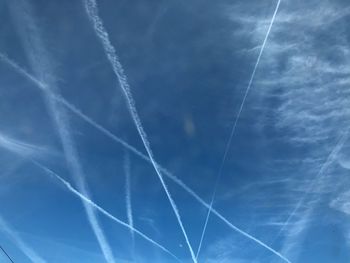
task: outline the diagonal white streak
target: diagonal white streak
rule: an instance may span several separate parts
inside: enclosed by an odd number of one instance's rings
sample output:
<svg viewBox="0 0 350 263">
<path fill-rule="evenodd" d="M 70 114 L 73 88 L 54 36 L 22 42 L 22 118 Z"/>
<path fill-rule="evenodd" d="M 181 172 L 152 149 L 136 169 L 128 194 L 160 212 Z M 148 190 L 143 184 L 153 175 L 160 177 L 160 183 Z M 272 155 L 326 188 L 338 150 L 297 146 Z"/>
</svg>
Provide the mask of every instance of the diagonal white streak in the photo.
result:
<svg viewBox="0 0 350 263">
<path fill-rule="evenodd" d="M 224 153 L 216 180 L 209 208 L 207 214 L 204 226 L 202 232 L 200 241 L 196 257 L 199 255 L 205 234 L 212 209 L 219 183 L 222 176 L 223 169 L 232 141 L 237 125 L 249 92 L 251 88 L 254 78 L 263 53 L 272 27 L 274 23 L 280 4 L 281 0 L 278 0 L 272 17 L 267 31 L 262 45 L 257 59 L 253 70 L 247 87 L 240 105 L 240 107 L 231 130 L 229 138 L 226 145 Z"/>
<path fill-rule="evenodd" d="M 106 136 L 115 142 L 119 144 L 142 159 L 152 164 L 150 158 L 138 150 L 134 147 L 115 135 L 111 132 L 90 118 L 62 97 L 55 95 L 54 98 L 57 102 L 59 102 L 63 105 L 74 114 L 79 117 Z M 212 207 L 210 211 L 229 227 L 234 231 L 242 235 L 258 244 L 266 249 L 279 256 L 282 257 L 284 256 L 263 242 L 246 232 L 234 225 L 214 208 Z M 205 201 L 193 190 L 189 187 L 177 177 L 165 168 L 158 164 L 157 164 L 161 172 L 171 180 L 182 188 L 202 205 L 208 209 L 212 206 Z M 44 84 L 34 77 L 27 72 L 17 64 L 4 55 L 0 53 L 0 59 L 6 63 L 19 73 L 25 77 L 41 90 L 45 90 L 46 88 Z"/>
<path fill-rule="evenodd" d="M 84 0 L 85 6 L 88 16 L 92 23 L 98 38 L 101 40 L 104 50 L 114 72 L 118 79 L 119 84 L 125 96 L 130 113 L 135 125 L 154 168 L 156 172 L 169 201 L 185 239 L 193 261 L 195 263 L 197 263 L 193 250 L 190 243 L 185 229 L 182 222 L 180 214 L 174 200 L 173 199 L 164 180 L 160 170 L 156 162 L 146 133 L 142 125 L 141 119 L 139 117 L 129 84 L 123 68 L 116 53 L 115 49 L 111 43 L 107 32 L 100 17 L 99 18 L 97 4 L 95 0 Z"/>
<path fill-rule="evenodd" d="M 135 233 L 162 250 L 174 258 L 178 261 L 180 261 L 176 256 L 167 249 L 131 225 L 122 221 L 111 214 L 95 203 L 88 197 L 79 191 L 75 188 L 68 182 L 56 173 L 52 171 L 52 170 L 24 154 L 7 147 L 6 142 L 0 140 L 0 146 L 17 155 L 29 161 L 44 171 L 48 174 L 52 176 L 67 188 L 71 192 L 80 198 L 85 204 L 93 209 L 95 209 L 115 222 L 127 228 L 134 233 Z M 21 243 L 19 238 L 16 238 L 15 232 L 11 230 L 11 229 L 0 216 L 0 229 L 10 235 L 8 236 L 14 237 L 15 241 L 19 244 Z M 9 138 L 12 142 L 15 142 L 21 145 L 25 145 L 25 144 L 16 140 Z M 38 262 L 43 263 L 45 261 L 40 261 L 38 256 L 38 260 L 33 260 L 34 263 Z M 2 136 L 1 132 L 0 136 Z"/>
<path fill-rule="evenodd" d="M 83 194 L 76 189 L 68 182 L 61 177 L 50 169 L 44 166 L 37 162 L 32 160 L 32 161 L 35 165 L 39 167 L 47 173 L 51 175 L 55 178 L 62 184 L 72 193 L 78 197 L 85 203 L 89 206 L 95 209 L 107 217 L 120 225 L 121 225 L 127 228 L 134 233 L 135 233 L 147 241 L 151 243 L 172 257 L 178 261 L 181 262 L 179 258 L 176 257 L 176 256 L 163 246 L 146 235 L 142 232 L 135 228 L 131 225 L 117 218 L 108 212 Z"/>
<path fill-rule="evenodd" d="M 348 131 L 341 136 L 341 137 L 331 152 L 328 156 L 326 160 L 322 165 L 320 169 L 304 193 L 300 198 L 298 202 L 291 213 L 290 214 L 287 219 L 283 224 L 278 233 L 274 239 L 275 241 L 279 236 L 285 229 L 288 225 L 290 221 L 295 215 L 305 201 L 309 193 L 314 189 L 315 185 L 323 176 L 325 172 L 328 168 L 334 161 L 336 157 L 342 148 L 348 137 Z"/>
<path fill-rule="evenodd" d="M 45 260 L 36 253 L 32 248 L 28 246 L 16 232 L 5 220 L 1 215 L 0 217 L 0 231 L 6 234 L 23 253 L 34 263 L 46 263 L 47 261 Z"/>
<path fill-rule="evenodd" d="M 54 79 L 53 72 L 52 61 L 41 38 L 40 33 L 32 16 L 30 3 L 25 0 L 21 1 L 16 1 L 16 5 L 11 1 L 9 5 L 14 14 L 23 43 L 31 65 L 35 73 L 45 88 L 44 93 L 45 100 L 50 115 L 57 129 L 57 132 L 62 144 L 68 168 L 73 177 L 78 188 L 84 195 L 89 196 L 89 192 L 74 141 L 71 135 L 70 130 L 69 123 L 65 112 L 54 98 L 60 92 Z M 105 259 L 109 263 L 115 263 L 114 256 L 96 215 L 94 210 L 83 201 L 83 206 L 87 216 L 88 221 L 91 227 L 101 249 Z"/>
<path fill-rule="evenodd" d="M 130 157 L 129 152 L 125 150 L 124 161 L 125 184 L 125 191 L 126 207 L 128 223 L 132 228 L 134 226 L 132 210 L 131 190 L 131 184 L 130 161 Z M 135 248 L 135 238 L 134 233 L 130 228 L 130 233 L 132 240 L 132 249 L 133 256 L 134 258 Z"/>
</svg>

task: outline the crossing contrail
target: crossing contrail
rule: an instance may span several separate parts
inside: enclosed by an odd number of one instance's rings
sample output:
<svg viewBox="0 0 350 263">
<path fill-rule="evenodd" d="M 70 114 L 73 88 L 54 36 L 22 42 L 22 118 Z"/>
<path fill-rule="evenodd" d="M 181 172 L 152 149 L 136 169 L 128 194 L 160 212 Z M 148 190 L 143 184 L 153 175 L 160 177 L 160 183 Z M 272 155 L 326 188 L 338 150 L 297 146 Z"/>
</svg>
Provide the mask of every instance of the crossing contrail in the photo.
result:
<svg viewBox="0 0 350 263">
<path fill-rule="evenodd" d="M 345 132 L 341 137 L 331 152 L 328 156 L 326 160 L 322 165 L 320 169 L 312 181 L 309 185 L 309 186 L 301 197 L 291 213 L 289 215 L 287 219 L 283 224 L 278 233 L 274 239 L 274 241 L 276 240 L 289 224 L 291 219 L 292 219 L 303 204 L 305 200 L 308 195 L 314 188 L 316 184 L 323 176 L 325 172 L 328 168 L 333 162 L 345 143 L 348 137 L 348 132 Z"/>
<path fill-rule="evenodd" d="M 78 188 L 84 195 L 89 196 L 89 191 L 84 176 L 84 174 L 75 145 L 73 138 L 71 134 L 68 120 L 65 112 L 54 98 L 59 92 L 53 72 L 52 61 L 43 42 L 38 28 L 32 14 L 30 3 L 25 0 L 20 1 L 9 1 L 9 5 L 13 13 L 13 17 L 15 21 L 31 65 L 35 74 L 45 86 L 44 97 L 49 113 L 57 129 L 57 133 L 60 139 L 66 159 L 68 168 Z M 100 224 L 94 210 L 83 201 L 83 206 L 87 216 L 88 221 L 91 227 L 101 249 L 105 259 L 109 263 L 115 263 L 114 255 Z"/>
<path fill-rule="evenodd" d="M 196 256 L 198 257 L 201 249 L 202 244 L 205 234 L 212 209 L 216 194 L 219 183 L 222 176 L 223 169 L 232 140 L 234 134 L 237 126 L 238 121 L 242 112 L 245 102 L 252 85 L 253 81 L 265 47 L 267 41 L 276 16 L 280 5 L 281 0 L 278 0 L 266 34 L 262 45 L 256 62 L 243 98 L 237 115 L 233 124 L 229 138 L 227 143 L 225 149 L 221 164 L 219 170 L 218 176 L 217 176 L 210 204 L 210 208 L 208 210 L 204 226 L 202 232 L 200 241 Z"/>
<path fill-rule="evenodd" d="M 48 174 L 52 176 L 67 188 L 71 192 L 80 198 L 86 205 L 91 207 L 97 210 L 115 222 L 127 228 L 134 233 L 140 236 L 144 239 L 156 246 L 180 262 L 180 260 L 176 256 L 163 246 L 146 235 L 137 229 L 133 225 L 124 222 L 111 214 L 95 203 L 88 197 L 79 191 L 75 188 L 68 182 L 56 173 L 47 167 L 36 161 L 33 158 L 16 151 L 12 149 L 7 147 L 6 143 L 0 140 L 0 146 L 8 150 L 29 161 L 44 171 Z M 11 229 L 0 216 L 0 231 L 2 230 L 7 233 L 12 237 L 17 237 L 14 231 L 11 231 Z M 12 139 L 10 140 L 21 145 L 28 145 L 24 143 L 17 140 Z M 20 244 L 25 243 L 17 242 L 20 238 L 14 238 L 16 243 Z M 44 262 L 46 261 L 41 261 L 33 261 L 34 263 L 39 262 Z"/>
<path fill-rule="evenodd" d="M 87 197 L 76 189 L 68 182 L 50 169 L 35 161 L 32 161 L 34 164 L 43 170 L 47 173 L 51 175 L 55 178 L 62 184 L 72 193 L 78 197 L 84 202 L 88 205 L 99 211 L 101 213 L 112 220 L 113 221 L 127 228 L 131 231 L 154 245 L 175 259 L 179 262 L 181 262 L 180 259 L 163 246 L 146 235 L 142 232 L 135 228 L 131 225 L 117 218 L 98 205 L 89 198 Z"/>
<path fill-rule="evenodd" d="M 154 168 L 164 189 L 176 217 L 185 239 L 191 255 L 193 262 L 197 263 L 195 256 L 184 227 L 177 207 L 170 193 L 164 180 L 160 170 L 154 158 L 154 155 L 152 151 L 151 146 L 146 133 L 142 125 L 141 119 L 139 117 L 129 84 L 123 68 L 116 53 L 115 49 L 110 41 L 108 34 L 105 28 L 101 19 L 98 14 L 98 9 L 97 4 L 95 0 L 84 0 L 85 6 L 88 16 L 92 23 L 94 27 L 97 37 L 101 40 L 104 50 L 109 61 L 115 74 L 118 78 L 119 84 L 125 96 L 129 110 L 135 125 Z"/>
<path fill-rule="evenodd" d="M 212 207 L 205 201 L 193 190 L 189 187 L 182 181 L 165 168 L 158 164 L 157 164 L 161 172 L 171 180 L 182 188 L 202 205 L 208 209 L 211 208 L 211 212 L 216 216 L 224 223 L 234 231 L 242 235 L 263 247 L 284 260 L 284 261 L 289 262 L 284 256 L 263 242 L 246 232 L 234 225 L 229 220 L 219 213 L 216 209 Z M 57 95 L 53 96 L 56 101 L 61 103 L 63 105 L 74 114 L 79 117 L 106 136 L 115 142 L 121 145 L 142 159 L 152 164 L 150 158 L 138 150 L 134 147 L 123 140 L 93 120 L 78 109 L 62 97 Z M 27 72 L 21 67 L 12 60 L 6 56 L 0 53 L 0 59 L 9 65 L 20 74 L 36 85 L 39 89 L 44 90 L 46 89 L 46 86 L 33 76 Z"/>
<path fill-rule="evenodd" d="M 33 263 L 47 263 L 47 261 L 45 260 L 36 253 L 32 248 L 27 245 L 11 226 L 6 222 L 4 218 L 0 215 L 0 231 L 7 235 L 13 242 Z"/>
</svg>

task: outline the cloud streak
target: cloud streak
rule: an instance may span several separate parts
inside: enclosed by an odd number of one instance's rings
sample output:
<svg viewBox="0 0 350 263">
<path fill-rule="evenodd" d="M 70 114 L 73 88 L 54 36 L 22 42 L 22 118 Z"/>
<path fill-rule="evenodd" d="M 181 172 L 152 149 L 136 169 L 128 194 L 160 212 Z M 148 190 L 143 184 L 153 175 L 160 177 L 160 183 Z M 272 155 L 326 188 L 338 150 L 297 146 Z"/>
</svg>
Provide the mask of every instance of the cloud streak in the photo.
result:
<svg viewBox="0 0 350 263">
<path fill-rule="evenodd" d="M 44 45 L 39 31 L 33 17 L 30 4 L 26 1 L 22 1 L 16 2 L 16 5 L 11 1 L 9 5 L 14 15 L 13 16 L 16 23 L 31 65 L 37 77 L 45 88 L 44 90 L 45 100 L 52 119 L 57 129 L 57 132 L 62 144 L 66 158 L 67 165 L 79 189 L 84 195 L 89 196 L 89 191 L 84 178 L 84 175 L 73 139 L 71 135 L 68 120 L 64 111 L 54 98 L 54 95 L 59 93 L 53 73 L 52 61 Z M 115 263 L 114 256 L 103 231 L 93 208 L 87 205 L 84 201 L 83 204 L 89 222 L 107 263 Z"/>
<path fill-rule="evenodd" d="M 126 223 L 119 219 L 114 216 L 95 203 L 88 197 L 79 191 L 75 188 L 68 182 L 56 173 L 47 167 L 36 161 L 32 158 L 24 155 L 19 152 L 15 152 L 8 148 L 6 148 L 6 144 L 0 141 L 0 146 L 28 160 L 38 167 L 46 173 L 50 175 L 58 181 L 62 185 L 68 190 L 75 195 L 81 199 L 85 204 L 93 209 L 95 209 L 113 221 L 120 225 L 129 229 L 133 233 L 135 233 L 147 241 L 151 243 L 162 250 L 166 253 L 171 256 L 178 261 L 180 261 L 176 256 L 163 246 L 149 237 L 129 223 Z M 21 145 L 27 145 L 27 144 L 11 138 L 10 140 L 15 142 Z M 5 230 L 9 229 L 8 233 L 14 233 L 14 231 L 10 231 L 11 227 L 3 227 L 4 231 Z M 1 216 L 0 218 L 0 226 L 6 226 L 5 221 L 1 221 Z M 35 262 L 41 262 L 39 261 L 32 261 Z"/>
<path fill-rule="evenodd" d="M 63 105 L 74 114 L 79 117 L 106 136 L 115 142 L 119 144 L 142 159 L 152 164 L 148 156 L 147 156 L 120 138 L 115 135 L 111 132 L 87 116 L 73 105 L 60 96 L 56 94 L 52 98 Z M 257 238 L 250 234 L 244 231 L 232 223 L 225 217 L 214 208 L 211 208 L 212 213 L 232 230 L 261 246 L 273 253 L 279 253 Z M 193 190 L 189 187 L 182 181 L 165 168 L 158 164 L 157 164 L 163 174 L 183 189 L 202 205 L 208 209 L 210 208 L 210 204 L 205 201 Z M 46 90 L 46 86 L 33 76 L 27 72 L 17 64 L 6 56 L 0 53 L 0 58 L 20 74 L 35 84 L 35 86 L 42 90 Z"/>
<path fill-rule="evenodd" d="M 242 100 L 237 114 L 233 125 L 225 148 L 224 153 L 219 170 L 214 187 L 209 209 L 208 210 L 204 226 L 202 232 L 200 240 L 198 249 L 196 255 L 196 259 L 200 252 L 202 244 L 205 234 L 211 213 L 217 190 L 220 180 L 222 176 L 223 169 L 232 141 L 239 119 L 246 101 L 247 97 L 252 85 L 258 67 L 263 53 L 272 27 L 274 23 L 281 1 L 282 0 L 278 0 L 272 17 L 264 39 L 258 56 L 255 64 L 250 78 Z M 287 262 L 290 262 L 284 257 L 281 258 Z M 276 255 L 280 257 L 277 253 Z"/>
<path fill-rule="evenodd" d="M 341 164 L 339 157 L 341 148 L 345 143 L 350 123 L 349 119 L 350 113 L 348 106 L 350 102 L 349 83 L 350 61 L 349 57 L 350 51 L 349 42 L 345 34 L 348 22 L 349 6 L 342 6 L 342 2 L 322 1 L 295 2 L 286 0 L 284 4 L 284 8 L 276 19 L 274 29 L 269 39 L 269 44 L 264 51 L 266 55 L 260 64 L 263 66 L 256 76 L 255 85 L 261 87 L 253 94 L 254 104 L 254 110 L 259 111 L 258 126 L 265 132 L 270 132 L 273 126 L 273 140 L 281 140 L 295 155 L 279 161 L 285 171 L 294 180 L 282 184 L 283 189 L 287 189 L 289 197 L 284 203 L 289 208 L 291 203 L 294 207 L 288 211 L 286 225 L 281 227 L 285 238 L 282 255 L 297 255 L 297 248 L 303 248 L 303 234 L 313 226 L 310 222 L 318 208 L 326 203 L 335 205 L 335 200 L 343 200 L 344 186 L 348 181 L 344 170 L 334 164 L 336 160 Z M 238 33 L 240 37 L 248 39 L 256 46 L 262 38 L 268 21 L 252 15 L 243 14 L 237 5 L 229 15 L 232 21 L 237 22 L 242 29 Z M 278 228 L 277 233 L 282 232 Z"/>
<path fill-rule="evenodd" d="M 0 135 L 0 143 L 3 147 L 12 152 L 25 156 L 34 156 L 38 154 L 40 151 L 40 155 L 47 154 L 48 151 L 43 147 L 21 142 L 13 139 L 5 135 L 1 134 Z"/>
<path fill-rule="evenodd" d="M 111 214 L 95 203 L 90 199 L 81 193 L 77 190 L 68 182 L 48 168 L 42 165 L 37 162 L 34 162 L 35 164 L 47 173 L 51 175 L 55 178 L 62 184 L 72 193 L 78 197 L 84 202 L 98 211 L 113 221 L 127 228 L 134 233 L 138 235 L 147 241 L 151 243 L 169 255 L 175 259 L 179 262 L 181 262 L 179 258 L 178 258 L 166 248 L 147 236 L 137 229 L 135 228 L 131 225 L 117 218 Z"/>
<path fill-rule="evenodd" d="M 84 0 L 85 9 L 94 28 L 97 36 L 101 41 L 105 52 L 114 72 L 118 79 L 121 88 L 125 96 L 129 110 L 135 125 L 154 168 L 157 174 L 163 188 L 168 198 L 182 232 L 191 255 L 193 262 L 197 262 L 196 258 L 184 227 L 182 221 L 179 211 L 172 197 L 164 180 L 159 167 L 155 160 L 153 152 L 140 118 L 139 117 L 129 84 L 123 68 L 116 53 L 115 49 L 111 43 L 107 32 L 100 17 L 99 18 L 97 4 L 95 0 Z"/>
<path fill-rule="evenodd" d="M 125 184 L 125 191 L 126 207 L 128 222 L 128 223 L 133 229 L 134 223 L 132 210 L 131 191 L 131 185 L 130 162 L 130 156 L 128 151 L 125 151 L 124 160 L 124 164 Z M 132 253 L 134 260 L 135 258 L 135 240 L 134 231 L 130 229 L 130 233 L 132 241 Z"/>
</svg>

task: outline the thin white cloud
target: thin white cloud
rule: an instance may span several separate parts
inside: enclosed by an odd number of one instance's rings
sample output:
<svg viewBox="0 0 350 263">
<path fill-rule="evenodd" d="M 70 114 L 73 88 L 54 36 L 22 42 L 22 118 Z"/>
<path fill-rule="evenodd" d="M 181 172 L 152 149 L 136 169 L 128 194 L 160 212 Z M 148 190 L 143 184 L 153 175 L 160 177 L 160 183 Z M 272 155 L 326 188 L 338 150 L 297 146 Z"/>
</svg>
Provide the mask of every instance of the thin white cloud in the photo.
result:
<svg viewBox="0 0 350 263">
<path fill-rule="evenodd" d="M 251 95 L 254 102 L 253 106 L 261 115 L 257 118 L 259 129 L 273 126 L 277 134 L 281 134 L 281 141 L 302 154 L 283 160 L 278 160 L 279 164 L 285 164 L 283 174 L 294 179 L 284 183 L 283 188 L 289 192 L 286 207 L 290 212 L 290 203 L 294 209 L 300 205 L 300 196 L 308 195 L 299 211 L 292 212 L 294 219 L 289 221 L 285 228 L 285 234 L 286 238 L 282 252 L 290 257 L 298 254 L 296 247 L 300 247 L 315 211 L 314 207 L 320 204 L 321 199 L 325 203 L 329 202 L 335 207 L 345 210 L 347 206 L 343 201 L 346 194 L 340 185 L 348 182 L 345 170 L 340 170 L 338 164 L 345 168 L 347 163 L 347 158 L 343 158 L 340 149 L 329 159 L 329 153 L 332 152 L 340 137 L 347 132 L 350 126 L 350 93 L 348 87 L 350 83 L 350 53 L 349 42 L 343 33 L 347 27 L 350 9 L 347 5 L 344 9 L 340 2 L 323 1 L 298 2 L 286 0 L 278 17 L 266 48 L 264 58 L 261 62 L 261 69 L 256 77 L 255 88 Z M 253 57 L 257 49 L 251 49 L 260 44 L 267 26 L 268 18 L 263 19 L 255 14 L 251 15 L 242 9 L 238 4 L 228 10 L 228 18 L 239 25 L 234 37 L 239 36 L 250 44 L 244 51 L 246 55 Z M 308 162 L 302 159 L 307 150 Z M 277 222 L 283 222 L 280 216 Z M 271 108 L 271 101 L 275 102 Z"/>
</svg>

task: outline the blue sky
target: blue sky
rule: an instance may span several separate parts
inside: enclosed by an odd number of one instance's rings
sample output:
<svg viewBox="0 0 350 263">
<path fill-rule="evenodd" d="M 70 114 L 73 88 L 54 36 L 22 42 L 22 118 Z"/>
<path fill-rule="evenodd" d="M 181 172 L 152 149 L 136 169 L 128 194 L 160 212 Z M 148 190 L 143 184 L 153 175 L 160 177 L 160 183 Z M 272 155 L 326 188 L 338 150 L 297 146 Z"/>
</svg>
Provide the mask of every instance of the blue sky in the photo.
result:
<svg viewBox="0 0 350 263">
<path fill-rule="evenodd" d="M 277 1 L 114 1 L 108 0 L 64 1 L 2 0 L 0 4 L 0 163 L 0 244 L 15 262 L 91 262 L 201 262 L 205 263 L 292 262 L 350 262 L 350 190 L 350 138 L 348 132 L 350 121 L 350 63 L 349 32 L 350 6 L 345 0 Z M 217 190 L 200 251 L 196 256 L 218 176 Z M 228 148 L 228 141 L 234 122 L 238 122 Z M 220 167 L 227 146 L 228 150 L 221 174 Z M 1 252 L 0 262 L 10 262 Z"/>
</svg>

